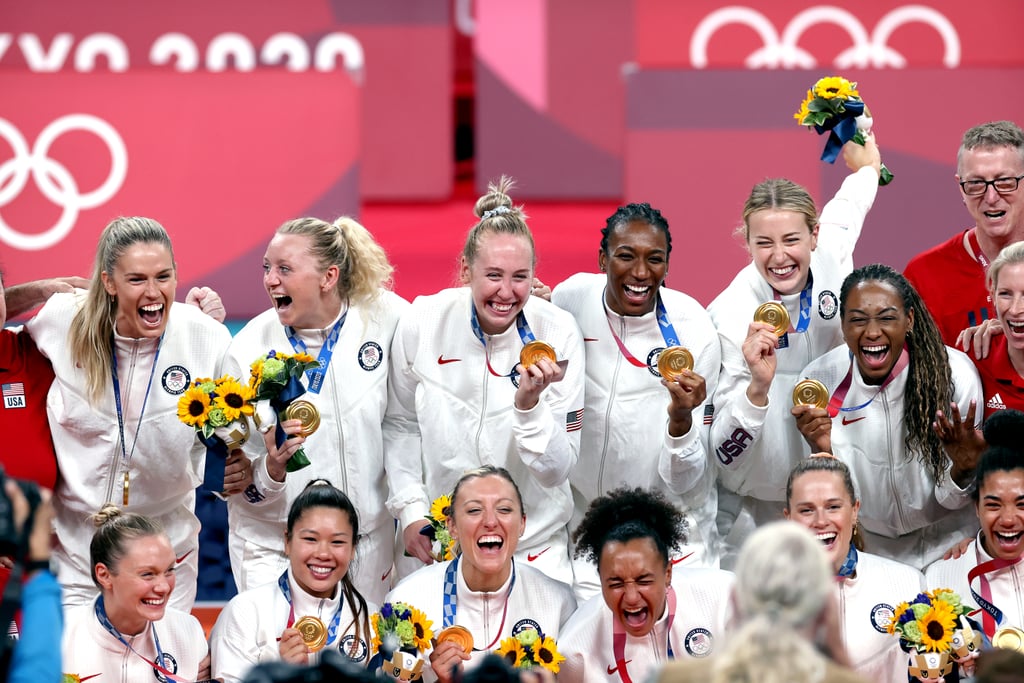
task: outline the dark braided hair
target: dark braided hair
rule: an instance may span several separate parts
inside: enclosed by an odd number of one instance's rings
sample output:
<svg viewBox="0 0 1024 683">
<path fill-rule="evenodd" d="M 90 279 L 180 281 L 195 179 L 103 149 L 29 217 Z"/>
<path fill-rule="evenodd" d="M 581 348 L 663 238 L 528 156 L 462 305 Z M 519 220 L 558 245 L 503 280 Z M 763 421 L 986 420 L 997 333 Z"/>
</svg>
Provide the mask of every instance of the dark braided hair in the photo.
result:
<svg viewBox="0 0 1024 683">
<path fill-rule="evenodd" d="M 619 207 L 616 212 L 607 218 L 605 227 L 601 231 L 602 238 L 600 245 L 601 251 L 607 254 L 609 247 L 609 237 L 614 230 L 631 222 L 636 221 L 648 224 L 662 231 L 666 239 L 666 254 L 670 254 L 672 245 L 668 222 L 663 216 L 660 210 L 652 208 L 649 203 L 632 203 Z"/>
<path fill-rule="evenodd" d="M 886 265 L 872 264 L 854 270 L 843 282 L 840 295 L 840 314 L 845 324 L 847 299 L 852 289 L 860 283 L 871 281 L 885 283 L 894 288 L 900 297 L 906 314 L 913 314 L 913 329 L 907 333 L 905 343 L 911 355 L 904 398 L 905 445 L 910 459 L 916 451 L 937 481 L 941 479 L 945 468 L 946 458 L 941 441 L 932 428 L 936 412 L 947 409 L 954 393 L 954 387 L 949 359 L 937 326 L 917 292 L 904 276 Z"/>
<path fill-rule="evenodd" d="M 666 567 L 669 561 L 670 552 L 679 549 L 686 541 L 684 515 L 678 508 L 669 502 L 661 492 L 635 488 L 631 489 L 624 487 L 595 498 L 591 503 L 583 519 L 573 534 L 573 542 L 577 545 L 573 555 L 577 558 L 584 557 L 595 565 L 599 564 L 601 553 L 606 543 L 615 541 L 623 543 L 640 538 L 650 538 L 655 545 Z"/>
</svg>

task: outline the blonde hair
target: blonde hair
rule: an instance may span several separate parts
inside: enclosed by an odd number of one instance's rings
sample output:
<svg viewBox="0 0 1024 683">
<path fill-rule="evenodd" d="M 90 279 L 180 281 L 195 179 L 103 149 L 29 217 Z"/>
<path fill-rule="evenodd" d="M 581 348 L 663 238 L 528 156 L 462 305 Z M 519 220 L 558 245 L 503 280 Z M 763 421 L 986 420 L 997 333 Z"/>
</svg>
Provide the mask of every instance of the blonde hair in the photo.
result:
<svg viewBox="0 0 1024 683">
<path fill-rule="evenodd" d="M 1015 242 L 1002 249 L 989 267 L 987 277 L 989 291 L 994 294 L 999 275 L 1002 269 L 1007 266 L 1024 263 L 1024 242 Z"/>
<path fill-rule="evenodd" d="M 336 290 L 342 301 L 347 300 L 359 304 L 369 304 L 378 297 L 382 289 L 391 289 L 392 283 L 393 267 L 388 260 L 386 253 L 366 228 L 352 218 L 343 216 L 330 223 L 318 218 L 306 217 L 288 221 L 278 228 L 277 234 L 291 234 L 308 236 L 311 241 L 310 252 L 317 260 L 323 272 L 333 265 L 338 267 L 339 273 Z"/>
<path fill-rule="evenodd" d="M 749 241 L 749 217 L 758 211 L 772 209 L 792 211 L 800 215 L 811 233 L 818 223 L 819 217 L 813 199 L 804 187 L 787 179 L 781 178 L 765 179 L 753 187 L 744 205 L 742 215 L 742 224 L 739 229 L 745 241 Z"/>
<path fill-rule="evenodd" d="M 103 272 L 111 279 L 118 261 L 128 248 L 137 243 L 153 243 L 163 245 L 168 251 L 175 269 L 173 249 L 167 232 L 156 220 L 143 217 L 117 217 L 105 227 L 99 238 L 90 284 L 84 302 L 74 315 L 69 332 L 69 342 L 72 358 L 85 372 L 89 398 L 95 402 L 101 398 L 111 376 L 112 337 L 117 309 L 117 299 L 106 291 L 102 278 Z"/>
<path fill-rule="evenodd" d="M 527 217 L 521 207 L 514 206 L 511 198 L 508 194 L 514 186 L 514 179 L 503 175 L 497 183 L 492 182 L 488 184 L 487 192 L 476 201 L 473 212 L 480 220 L 468 233 L 462 254 L 465 263 L 471 265 L 475 262 L 481 238 L 488 233 L 504 233 L 524 237 L 529 243 L 532 256 L 531 264 L 535 266 L 536 262 L 535 246 L 532 234 L 526 222 Z"/>
</svg>

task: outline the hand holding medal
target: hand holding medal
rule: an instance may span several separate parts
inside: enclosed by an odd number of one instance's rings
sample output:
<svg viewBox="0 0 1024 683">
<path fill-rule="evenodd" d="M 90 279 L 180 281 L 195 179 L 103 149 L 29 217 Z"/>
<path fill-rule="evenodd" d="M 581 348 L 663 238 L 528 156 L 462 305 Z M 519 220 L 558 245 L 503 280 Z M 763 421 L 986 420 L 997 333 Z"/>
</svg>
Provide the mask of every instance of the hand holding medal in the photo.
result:
<svg viewBox="0 0 1024 683">
<path fill-rule="evenodd" d="M 812 452 L 831 453 L 831 437 L 832 419 L 828 411 L 829 395 L 827 388 L 818 380 L 807 378 L 797 383 L 793 391 L 793 406 L 791 413 L 796 420 L 798 429 L 811 447 Z"/>
<path fill-rule="evenodd" d="M 548 385 L 563 379 L 568 362 L 567 360 L 558 361 L 556 353 L 553 347 L 543 341 L 533 340 L 524 345 L 520 353 L 519 376 L 519 383 L 515 396 L 515 407 L 520 410 L 529 410 L 536 406 L 541 394 Z"/>
<path fill-rule="evenodd" d="M 790 319 L 787 309 L 780 302 L 772 301 L 763 304 L 758 307 L 748 328 L 747 336 L 743 341 L 741 351 L 751 375 L 751 382 L 747 392 L 747 397 L 753 405 L 764 407 L 768 402 L 768 392 L 775 375 L 777 367 L 776 349 L 781 346 L 781 341 L 788 332 Z"/>
</svg>

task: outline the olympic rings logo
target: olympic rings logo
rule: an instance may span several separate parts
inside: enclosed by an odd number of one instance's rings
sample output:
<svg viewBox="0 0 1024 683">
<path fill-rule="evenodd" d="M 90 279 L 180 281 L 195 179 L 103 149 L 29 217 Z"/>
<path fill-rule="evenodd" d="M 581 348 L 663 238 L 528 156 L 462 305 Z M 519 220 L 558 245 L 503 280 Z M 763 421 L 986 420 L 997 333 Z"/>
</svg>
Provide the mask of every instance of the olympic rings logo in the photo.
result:
<svg viewBox="0 0 1024 683">
<path fill-rule="evenodd" d="M 56 224 L 41 233 L 25 234 L 9 226 L 0 214 L 0 239 L 9 245 L 22 250 L 39 250 L 51 247 L 61 241 L 72 229 L 81 210 L 95 208 L 110 200 L 121 188 L 127 174 L 127 150 L 118 132 L 106 121 L 87 114 L 71 114 L 53 121 L 40 134 L 31 150 L 19 130 L 7 120 L 0 118 L 0 136 L 13 148 L 14 156 L 0 164 L 0 208 L 9 205 L 24 190 L 31 175 L 44 197 L 64 209 Z M 74 130 L 80 130 L 93 133 L 106 144 L 111 156 L 111 168 L 105 181 L 93 191 L 82 193 L 74 178 L 65 166 L 47 155 L 52 145 L 61 135 Z"/>
<path fill-rule="evenodd" d="M 718 9 L 706 16 L 695 29 L 690 44 L 690 61 L 693 68 L 702 69 L 708 66 L 707 45 L 712 35 L 724 26 L 735 23 L 751 27 L 761 38 L 764 45 L 745 58 L 746 68 L 815 68 L 818 62 L 811 54 L 797 45 L 805 30 L 818 23 L 838 25 L 847 32 L 853 44 L 836 57 L 834 64 L 838 69 L 876 67 L 905 68 L 906 58 L 886 44 L 896 29 L 905 23 L 920 22 L 933 27 L 943 40 L 944 47 L 943 64 L 948 68 L 955 68 L 960 64 L 961 50 L 959 36 L 949 19 L 935 9 L 921 5 L 906 5 L 892 10 L 880 19 L 870 37 L 861 22 L 854 14 L 842 8 L 833 6 L 816 6 L 805 9 L 790 20 L 780 36 L 772 22 L 759 11 L 744 6 L 731 6 Z"/>
</svg>

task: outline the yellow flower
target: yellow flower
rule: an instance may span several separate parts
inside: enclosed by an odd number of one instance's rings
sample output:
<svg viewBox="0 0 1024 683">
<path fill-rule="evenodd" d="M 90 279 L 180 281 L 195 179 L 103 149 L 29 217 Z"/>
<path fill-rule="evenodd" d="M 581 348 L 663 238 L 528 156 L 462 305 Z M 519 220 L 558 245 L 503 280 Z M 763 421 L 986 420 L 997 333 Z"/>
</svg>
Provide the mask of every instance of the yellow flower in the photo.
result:
<svg viewBox="0 0 1024 683">
<path fill-rule="evenodd" d="M 890 636 L 896 633 L 896 625 L 898 624 L 900 619 L 905 612 L 910 609 L 908 602 L 901 602 L 895 609 L 894 614 L 887 627 L 887 631 Z"/>
<path fill-rule="evenodd" d="M 422 652 L 431 646 L 431 640 L 433 637 L 433 632 L 431 631 L 432 621 L 427 620 L 425 613 L 410 605 L 408 605 L 411 615 L 411 619 L 414 629 L 414 641 L 418 651 Z"/>
<path fill-rule="evenodd" d="M 379 625 L 380 615 L 376 612 L 371 615 L 370 620 L 372 628 L 373 634 L 371 642 L 371 651 L 374 655 L 378 652 L 381 645 L 381 640 L 379 631 L 380 627 Z"/>
<path fill-rule="evenodd" d="M 844 78 L 837 76 L 821 78 L 814 86 L 814 95 L 826 99 L 840 98 L 845 100 L 854 97 L 859 97 L 859 93 L 856 89 L 856 83 L 853 83 Z"/>
<path fill-rule="evenodd" d="M 226 419 L 230 422 L 238 419 L 243 415 L 253 415 L 254 407 L 250 401 L 253 397 L 253 389 L 243 385 L 233 378 L 225 377 L 220 380 L 217 389 L 217 396 L 214 400 L 214 406 L 223 410 Z"/>
<path fill-rule="evenodd" d="M 185 424 L 196 427 L 204 424 L 211 408 L 210 397 L 198 387 L 194 386 L 187 389 L 179 400 L 177 411 L 179 419 Z"/>
<path fill-rule="evenodd" d="M 793 116 L 799 124 L 804 125 L 804 120 L 810 113 L 808 108 L 810 101 L 814 98 L 812 93 L 809 89 L 807 92 L 807 96 L 800 106 L 800 110 Z"/>
<path fill-rule="evenodd" d="M 919 621 L 921 633 L 921 643 L 929 651 L 940 652 L 947 651 L 951 648 L 952 635 L 956 627 L 953 612 L 945 602 L 938 602 Z"/>
<path fill-rule="evenodd" d="M 317 363 L 316 359 L 310 355 L 304 352 L 300 352 L 295 354 L 291 357 L 298 363 L 306 364 L 313 363 Z"/>
<path fill-rule="evenodd" d="M 501 641 L 499 648 L 496 652 L 511 668 L 518 668 L 520 664 L 526 655 L 525 650 L 516 637 L 510 637 Z"/>
<path fill-rule="evenodd" d="M 451 538 L 445 549 L 444 554 L 443 561 L 448 560 L 453 560 L 457 552 L 457 541 Z"/>
<path fill-rule="evenodd" d="M 560 663 L 565 661 L 565 657 L 558 652 L 555 641 L 546 635 L 542 641 L 538 642 L 533 645 L 533 658 L 536 663 L 555 674 L 559 673 Z"/>
<path fill-rule="evenodd" d="M 451 501 L 449 495 L 442 495 L 433 500 L 430 509 L 430 515 L 436 522 L 445 523 L 450 514 Z"/>
</svg>

